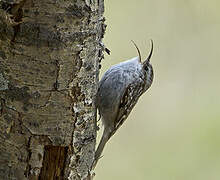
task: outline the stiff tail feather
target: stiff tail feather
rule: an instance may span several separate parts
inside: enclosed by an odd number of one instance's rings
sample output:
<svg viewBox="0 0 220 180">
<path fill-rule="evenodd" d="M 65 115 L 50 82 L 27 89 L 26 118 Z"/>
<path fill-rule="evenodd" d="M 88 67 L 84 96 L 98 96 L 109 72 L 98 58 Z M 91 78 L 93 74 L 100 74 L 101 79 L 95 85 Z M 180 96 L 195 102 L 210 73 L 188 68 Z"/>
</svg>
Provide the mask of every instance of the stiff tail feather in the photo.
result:
<svg viewBox="0 0 220 180">
<path fill-rule="evenodd" d="M 110 137 L 108 131 L 107 133 L 105 129 L 103 133 L 103 134 L 97 149 L 95 153 L 95 157 L 92 167 L 93 170 L 96 166 L 98 161 L 101 157 L 103 150 L 106 144 Z"/>
</svg>

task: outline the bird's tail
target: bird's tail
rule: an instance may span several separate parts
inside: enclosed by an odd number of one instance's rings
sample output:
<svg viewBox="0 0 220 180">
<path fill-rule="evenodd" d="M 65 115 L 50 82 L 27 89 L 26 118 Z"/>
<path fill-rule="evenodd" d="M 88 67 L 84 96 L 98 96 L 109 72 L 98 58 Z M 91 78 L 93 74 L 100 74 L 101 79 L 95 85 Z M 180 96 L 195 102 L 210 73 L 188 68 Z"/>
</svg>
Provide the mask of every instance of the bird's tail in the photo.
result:
<svg viewBox="0 0 220 180">
<path fill-rule="evenodd" d="M 93 163 L 92 168 L 93 169 L 96 167 L 97 163 L 101 156 L 104 148 L 106 144 L 110 137 L 108 131 L 107 133 L 105 128 L 101 139 L 97 149 L 95 153 L 95 158 Z"/>
</svg>

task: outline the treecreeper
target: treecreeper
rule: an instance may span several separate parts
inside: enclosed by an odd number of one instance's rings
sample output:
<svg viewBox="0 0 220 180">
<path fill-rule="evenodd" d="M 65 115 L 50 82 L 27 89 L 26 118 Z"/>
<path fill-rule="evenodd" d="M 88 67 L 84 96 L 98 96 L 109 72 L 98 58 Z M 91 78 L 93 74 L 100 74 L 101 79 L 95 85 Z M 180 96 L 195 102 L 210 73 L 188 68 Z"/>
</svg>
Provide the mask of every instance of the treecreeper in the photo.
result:
<svg viewBox="0 0 220 180">
<path fill-rule="evenodd" d="M 141 54 L 139 49 L 136 44 L 132 40 L 138 52 L 138 57 L 133 58 L 131 59 L 112 66 L 105 72 L 99 84 L 96 100 L 96 104 L 104 126 L 104 129 L 102 137 L 95 153 L 95 158 L 93 164 L 92 169 L 94 169 L 100 157 L 107 142 L 115 133 L 124 122 L 134 107 L 141 95 L 147 91 L 151 85 L 153 81 L 154 74 L 152 64 L 151 66 L 150 61 L 153 51 L 153 42 L 151 39 L 151 49 L 149 54 L 147 58 L 142 62 L 141 58 Z"/>
</svg>

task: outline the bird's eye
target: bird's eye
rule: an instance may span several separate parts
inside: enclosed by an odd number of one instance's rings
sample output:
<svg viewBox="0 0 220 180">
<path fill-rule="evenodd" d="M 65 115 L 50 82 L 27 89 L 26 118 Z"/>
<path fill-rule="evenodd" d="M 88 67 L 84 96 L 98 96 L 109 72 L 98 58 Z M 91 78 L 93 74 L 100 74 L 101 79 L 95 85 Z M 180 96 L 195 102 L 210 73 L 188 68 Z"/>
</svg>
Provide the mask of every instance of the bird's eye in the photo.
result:
<svg viewBox="0 0 220 180">
<path fill-rule="evenodd" d="M 148 66 L 145 66 L 144 70 L 145 68 L 145 71 L 148 71 Z"/>
</svg>

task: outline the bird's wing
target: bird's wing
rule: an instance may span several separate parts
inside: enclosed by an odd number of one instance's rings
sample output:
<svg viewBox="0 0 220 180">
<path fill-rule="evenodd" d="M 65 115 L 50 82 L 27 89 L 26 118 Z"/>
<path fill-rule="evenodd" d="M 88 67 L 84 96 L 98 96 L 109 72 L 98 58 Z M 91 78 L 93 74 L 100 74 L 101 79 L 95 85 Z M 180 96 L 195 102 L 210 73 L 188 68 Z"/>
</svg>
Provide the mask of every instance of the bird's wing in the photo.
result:
<svg viewBox="0 0 220 180">
<path fill-rule="evenodd" d="M 130 113 L 137 102 L 140 96 L 142 95 L 144 86 L 144 82 L 142 80 L 141 82 L 139 81 L 140 82 L 129 84 L 127 87 L 121 99 L 121 101 L 119 107 L 117 118 L 115 121 L 115 126 L 114 131 L 113 131 L 111 136 L 114 135 L 114 134 L 116 131 L 123 123 L 127 118 Z"/>
</svg>

